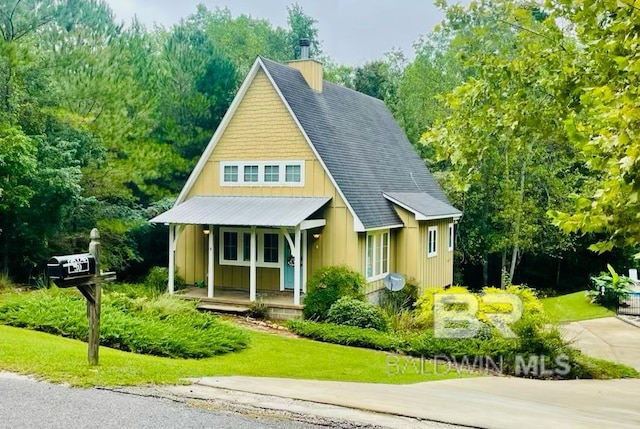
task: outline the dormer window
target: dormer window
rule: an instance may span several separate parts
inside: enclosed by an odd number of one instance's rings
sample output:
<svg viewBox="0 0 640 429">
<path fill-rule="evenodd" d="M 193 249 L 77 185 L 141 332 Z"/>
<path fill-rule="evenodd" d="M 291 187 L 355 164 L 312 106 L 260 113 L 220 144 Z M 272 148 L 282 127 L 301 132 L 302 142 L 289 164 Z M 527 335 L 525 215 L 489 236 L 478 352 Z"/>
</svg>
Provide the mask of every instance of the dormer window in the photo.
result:
<svg viewBox="0 0 640 429">
<path fill-rule="evenodd" d="M 221 162 L 220 167 L 220 186 L 285 186 L 289 187 L 304 186 L 304 161 L 240 161 L 238 162 Z"/>
</svg>

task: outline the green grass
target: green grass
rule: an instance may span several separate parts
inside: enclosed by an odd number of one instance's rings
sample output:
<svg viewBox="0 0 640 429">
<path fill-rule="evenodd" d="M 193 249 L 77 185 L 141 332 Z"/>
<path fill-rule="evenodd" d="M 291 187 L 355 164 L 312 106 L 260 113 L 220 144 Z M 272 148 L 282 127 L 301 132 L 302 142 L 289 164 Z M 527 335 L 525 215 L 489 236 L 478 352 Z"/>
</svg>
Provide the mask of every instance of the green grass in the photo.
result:
<svg viewBox="0 0 640 429">
<path fill-rule="evenodd" d="M 548 298 L 545 298 L 541 300 L 546 314 L 554 321 L 559 322 L 567 322 L 585 320 L 614 316 L 615 312 L 596 304 L 591 303 L 585 295 L 585 291 L 579 291 L 571 294 Z"/>
<path fill-rule="evenodd" d="M 399 384 L 453 378 L 458 376 L 453 370 L 447 374 L 446 366 L 442 365 L 436 371 L 432 369 L 425 374 L 416 374 L 415 367 L 410 364 L 398 374 L 396 366 L 391 375 L 387 373 L 387 353 L 249 331 L 251 342 L 249 348 L 242 351 L 205 359 L 174 359 L 129 353 L 104 347 L 100 348 L 100 366 L 90 368 L 87 363 L 87 343 L 40 332 L 0 325 L 0 369 L 25 374 L 31 374 L 50 381 L 67 383 L 77 386 L 106 386 L 156 384 L 178 384 L 182 379 L 209 376 L 238 375 Z"/>
</svg>

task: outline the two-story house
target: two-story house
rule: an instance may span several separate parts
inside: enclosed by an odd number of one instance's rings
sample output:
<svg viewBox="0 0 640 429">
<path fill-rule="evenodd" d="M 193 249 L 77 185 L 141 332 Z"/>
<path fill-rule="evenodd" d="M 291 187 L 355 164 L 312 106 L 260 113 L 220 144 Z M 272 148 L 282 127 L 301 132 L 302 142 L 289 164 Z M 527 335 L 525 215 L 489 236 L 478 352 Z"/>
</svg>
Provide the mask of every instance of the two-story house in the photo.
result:
<svg viewBox="0 0 640 429">
<path fill-rule="evenodd" d="M 417 281 L 421 288 L 450 285 L 453 279 L 454 224 L 462 213 L 452 206 L 382 101 L 324 80 L 322 63 L 307 58 L 282 64 L 258 57 L 172 209 L 154 218 L 151 222 L 169 224 L 169 291 L 174 291 L 174 270 L 189 283 L 203 281 L 207 286 L 207 295 L 212 298 L 221 287 L 245 290 L 247 299 L 254 301 L 259 291 L 291 291 L 293 305 L 301 305 L 308 278 L 321 266 L 345 264 L 362 273 L 369 283 L 368 294 L 383 287 L 382 280 L 389 272 L 397 272 Z"/>
</svg>

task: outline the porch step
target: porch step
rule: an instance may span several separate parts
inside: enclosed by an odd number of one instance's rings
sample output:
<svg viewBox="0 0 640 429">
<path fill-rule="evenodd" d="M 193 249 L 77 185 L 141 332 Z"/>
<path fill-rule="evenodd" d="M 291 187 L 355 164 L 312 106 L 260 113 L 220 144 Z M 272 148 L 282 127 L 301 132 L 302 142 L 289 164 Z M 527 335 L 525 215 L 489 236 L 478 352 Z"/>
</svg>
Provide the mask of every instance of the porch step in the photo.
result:
<svg viewBox="0 0 640 429">
<path fill-rule="evenodd" d="M 220 303 L 200 303 L 197 307 L 197 309 L 217 312 L 231 314 L 244 315 L 249 312 L 249 307 L 241 305 L 228 304 Z"/>
</svg>

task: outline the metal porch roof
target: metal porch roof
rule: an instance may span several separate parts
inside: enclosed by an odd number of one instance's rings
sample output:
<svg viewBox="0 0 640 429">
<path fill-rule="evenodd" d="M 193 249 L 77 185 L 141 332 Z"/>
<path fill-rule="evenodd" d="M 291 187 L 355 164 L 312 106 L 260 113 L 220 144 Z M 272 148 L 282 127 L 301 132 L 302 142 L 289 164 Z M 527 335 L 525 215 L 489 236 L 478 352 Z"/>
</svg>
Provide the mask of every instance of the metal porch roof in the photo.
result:
<svg viewBox="0 0 640 429">
<path fill-rule="evenodd" d="M 151 223 L 218 225 L 231 226 L 290 227 L 295 227 L 330 201 L 331 197 L 284 197 L 262 196 L 196 196 L 185 201 L 150 220 Z"/>
</svg>

